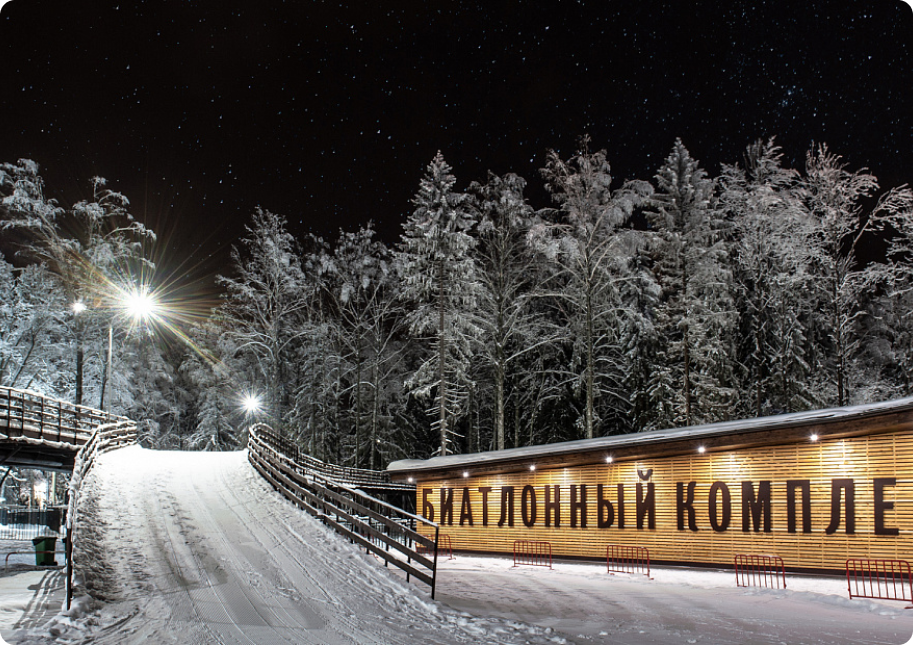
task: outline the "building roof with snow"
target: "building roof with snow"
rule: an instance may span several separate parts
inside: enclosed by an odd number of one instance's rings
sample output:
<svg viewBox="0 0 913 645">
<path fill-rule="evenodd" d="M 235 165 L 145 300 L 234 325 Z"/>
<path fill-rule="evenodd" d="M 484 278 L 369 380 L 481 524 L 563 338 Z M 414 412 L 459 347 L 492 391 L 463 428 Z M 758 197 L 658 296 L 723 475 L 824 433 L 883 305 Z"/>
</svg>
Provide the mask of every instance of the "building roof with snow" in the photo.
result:
<svg viewBox="0 0 913 645">
<path fill-rule="evenodd" d="M 716 452 L 769 445 L 860 436 L 896 430 L 902 427 L 913 428 L 913 397 L 878 403 L 817 410 L 679 428 L 652 431 L 470 454 L 450 455 L 423 460 L 401 460 L 390 463 L 387 470 L 395 480 L 455 475 L 459 471 L 472 467 L 474 474 L 521 471 L 530 468 L 553 468 L 685 454 L 700 451 Z"/>
</svg>

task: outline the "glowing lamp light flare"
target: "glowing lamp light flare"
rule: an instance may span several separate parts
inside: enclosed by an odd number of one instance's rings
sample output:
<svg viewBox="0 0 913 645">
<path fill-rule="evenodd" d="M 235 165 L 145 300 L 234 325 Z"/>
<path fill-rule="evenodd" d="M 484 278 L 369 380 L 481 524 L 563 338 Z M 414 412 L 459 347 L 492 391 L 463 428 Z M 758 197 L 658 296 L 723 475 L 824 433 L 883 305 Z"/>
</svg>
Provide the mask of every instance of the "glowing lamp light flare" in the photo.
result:
<svg viewBox="0 0 913 645">
<path fill-rule="evenodd" d="M 605 460 L 607 464 L 608 463 L 612 463 L 613 461 L 613 457 L 611 456 L 607 456 Z"/>
<path fill-rule="evenodd" d="M 71 308 L 74 314 L 79 314 L 84 312 L 87 308 L 86 304 L 80 301 L 72 303 Z"/>
<path fill-rule="evenodd" d="M 128 314 L 135 319 L 140 320 L 149 318 L 155 314 L 158 308 L 156 300 L 146 291 L 136 291 L 126 295 L 124 302 L 124 306 Z"/>
<path fill-rule="evenodd" d="M 818 441 L 819 437 L 818 434 L 811 434 L 810 437 L 809 437 L 812 442 L 814 442 Z"/>
<path fill-rule="evenodd" d="M 703 454 L 706 452 L 706 448 L 704 446 L 700 446 L 697 451 L 699 452 L 697 453 Z"/>
<path fill-rule="evenodd" d="M 246 395 L 242 401 L 242 406 L 245 411 L 249 414 L 253 414 L 259 411 L 261 407 L 261 401 L 259 397 L 255 395 Z"/>
</svg>

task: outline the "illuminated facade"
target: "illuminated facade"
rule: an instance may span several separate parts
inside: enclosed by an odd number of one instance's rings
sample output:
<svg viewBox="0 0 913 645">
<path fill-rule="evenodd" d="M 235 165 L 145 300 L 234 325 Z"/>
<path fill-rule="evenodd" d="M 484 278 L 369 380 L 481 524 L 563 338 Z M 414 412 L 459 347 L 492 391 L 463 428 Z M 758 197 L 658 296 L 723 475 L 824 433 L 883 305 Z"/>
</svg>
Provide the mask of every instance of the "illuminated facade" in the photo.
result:
<svg viewBox="0 0 913 645">
<path fill-rule="evenodd" d="M 421 515 L 441 524 L 441 532 L 450 536 L 454 550 L 510 553 L 514 539 L 545 540 L 552 544 L 555 557 L 605 558 L 607 544 L 647 547 L 654 562 L 731 566 L 735 554 L 779 555 L 791 570 L 843 570 L 846 558 L 906 559 L 913 551 L 913 398 L 892 402 L 501 451 L 394 462 L 387 469 L 396 480 L 416 482 L 416 507 Z"/>
</svg>

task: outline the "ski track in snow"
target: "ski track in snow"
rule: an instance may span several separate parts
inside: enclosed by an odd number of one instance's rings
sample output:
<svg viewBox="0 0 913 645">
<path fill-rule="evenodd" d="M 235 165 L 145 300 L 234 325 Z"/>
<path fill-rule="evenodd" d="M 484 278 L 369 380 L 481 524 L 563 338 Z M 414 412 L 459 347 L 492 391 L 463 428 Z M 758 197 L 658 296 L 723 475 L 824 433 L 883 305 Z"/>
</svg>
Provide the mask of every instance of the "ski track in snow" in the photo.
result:
<svg viewBox="0 0 913 645">
<path fill-rule="evenodd" d="M 86 590 L 101 603 L 81 597 L 70 616 L 60 616 L 43 629 L 15 635 L 18 643 L 91 643 L 101 645 L 134 645 L 151 643 L 248 645 L 311 644 L 344 645 L 353 644 L 566 643 L 549 629 L 498 618 L 477 618 L 430 601 L 427 589 L 408 584 L 276 494 L 246 461 L 246 453 L 192 453 L 152 451 L 131 447 L 101 455 L 92 475 L 93 491 L 80 513 L 78 562 L 87 571 Z"/>
</svg>

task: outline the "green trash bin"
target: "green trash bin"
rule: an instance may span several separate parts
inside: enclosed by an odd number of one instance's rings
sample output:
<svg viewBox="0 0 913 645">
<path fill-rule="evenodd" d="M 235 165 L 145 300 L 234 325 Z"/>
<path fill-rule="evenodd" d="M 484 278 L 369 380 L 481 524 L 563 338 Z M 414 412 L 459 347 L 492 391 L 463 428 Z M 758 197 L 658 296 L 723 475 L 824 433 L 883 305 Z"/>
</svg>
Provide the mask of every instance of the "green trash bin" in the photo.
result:
<svg viewBox="0 0 913 645">
<path fill-rule="evenodd" d="M 36 566 L 56 566 L 57 562 L 55 561 L 56 537 L 51 536 L 33 538 L 33 543 L 36 554 Z"/>
</svg>

